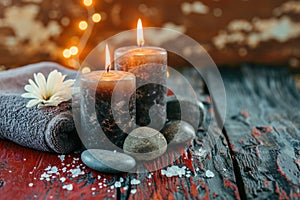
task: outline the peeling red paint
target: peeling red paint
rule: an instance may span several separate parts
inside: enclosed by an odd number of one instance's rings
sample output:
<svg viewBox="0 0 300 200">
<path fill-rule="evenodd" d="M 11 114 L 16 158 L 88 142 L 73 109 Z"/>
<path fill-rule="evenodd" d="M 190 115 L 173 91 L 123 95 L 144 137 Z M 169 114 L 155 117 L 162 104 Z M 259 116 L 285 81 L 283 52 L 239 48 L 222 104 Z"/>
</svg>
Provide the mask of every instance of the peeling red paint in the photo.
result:
<svg viewBox="0 0 300 200">
<path fill-rule="evenodd" d="M 279 196 L 279 200 L 284 200 L 289 199 L 289 198 L 284 190 L 281 189 L 278 185 L 278 183 L 276 183 L 275 188 L 276 188 L 275 191 Z"/>
<path fill-rule="evenodd" d="M 289 182 L 291 182 L 291 178 L 290 180 L 285 173 L 281 168 L 282 168 L 279 162 L 279 160 L 278 155 L 276 159 L 277 170 L 280 174 L 282 176 Z"/>
<path fill-rule="evenodd" d="M 219 195 L 214 192 L 212 195 L 213 198 L 217 198 Z"/>
<path fill-rule="evenodd" d="M 248 119 L 250 116 L 246 109 L 243 109 L 241 112 L 241 114 L 244 118 Z"/>
<path fill-rule="evenodd" d="M 264 181 L 264 185 L 268 188 L 270 188 L 270 184 L 268 179 L 265 179 Z"/>
<path fill-rule="evenodd" d="M 237 186 L 230 181 L 225 178 L 223 178 L 224 185 L 227 189 L 228 187 L 233 189 L 234 190 L 234 194 L 237 200 L 240 200 L 240 197 Z"/>
</svg>

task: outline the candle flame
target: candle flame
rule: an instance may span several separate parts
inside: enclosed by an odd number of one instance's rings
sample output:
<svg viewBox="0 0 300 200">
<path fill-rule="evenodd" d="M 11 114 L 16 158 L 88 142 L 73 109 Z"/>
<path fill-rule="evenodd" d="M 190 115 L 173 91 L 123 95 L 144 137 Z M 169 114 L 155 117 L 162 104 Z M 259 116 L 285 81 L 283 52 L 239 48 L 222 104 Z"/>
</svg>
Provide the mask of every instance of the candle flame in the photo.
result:
<svg viewBox="0 0 300 200">
<path fill-rule="evenodd" d="M 111 62 L 109 49 L 107 43 L 106 46 L 106 56 L 105 65 L 105 69 L 107 72 L 108 74 L 109 71 L 111 66 Z"/>
<path fill-rule="evenodd" d="M 140 47 L 144 45 L 144 41 L 143 32 L 142 22 L 140 18 L 138 19 L 137 28 L 137 43 L 139 47 L 140 45 Z"/>
</svg>

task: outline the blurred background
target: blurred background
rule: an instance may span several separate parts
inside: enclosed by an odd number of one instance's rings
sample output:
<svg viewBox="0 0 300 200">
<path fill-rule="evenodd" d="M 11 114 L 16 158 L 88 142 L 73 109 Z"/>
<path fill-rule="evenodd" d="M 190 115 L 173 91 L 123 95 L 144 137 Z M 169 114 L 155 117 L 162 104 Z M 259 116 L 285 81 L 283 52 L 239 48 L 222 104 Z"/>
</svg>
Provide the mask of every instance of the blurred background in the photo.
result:
<svg viewBox="0 0 300 200">
<path fill-rule="evenodd" d="M 225 65 L 233 66 L 246 62 L 277 65 L 283 65 L 296 69 L 300 69 L 300 1 L 270 0 L 259 1 L 255 0 L 174 0 L 170 1 L 152 0 L 133 0 L 127 1 L 117 0 L 8 0 L 0 0 L 0 70 L 12 68 L 40 61 L 54 61 L 73 68 L 78 67 L 87 54 L 100 42 L 113 35 L 122 31 L 135 28 L 138 17 L 142 18 L 144 27 L 164 27 L 173 29 L 188 35 L 196 40 L 206 49 L 218 66 Z M 183 65 L 182 61 L 174 60 L 170 65 Z"/>
</svg>

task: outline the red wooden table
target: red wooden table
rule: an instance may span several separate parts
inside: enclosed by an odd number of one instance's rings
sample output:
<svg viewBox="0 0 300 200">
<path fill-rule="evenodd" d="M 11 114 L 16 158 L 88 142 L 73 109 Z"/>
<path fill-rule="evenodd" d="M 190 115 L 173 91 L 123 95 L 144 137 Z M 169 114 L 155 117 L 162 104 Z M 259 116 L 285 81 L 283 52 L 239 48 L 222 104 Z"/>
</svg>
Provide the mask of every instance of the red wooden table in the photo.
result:
<svg viewBox="0 0 300 200">
<path fill-rule="evenodd" d="M 141 173 L 125 173 L 117 175 L 104 174 L 90 169 L 83 164 L 80 159 L 80 154 L 60 155 L 41 152 L 19 146 L 9 141 L 0 140 L 0 199 L 140 199 L 295 199 L 300 199 L 300 124 L 299 109 L 300 96 L 289 76 L 285 71 L 275 72 L 261 70 L 259 71 L 244 69 L 223 71 L 223 75 L 228 101 L 225 129 L 221 130 L 214 124 L 211 132 L 206 132 L 206 125 L 200 128 L 192 146 L 168 153 L 168 159 L 175 159 L 174 163 L 169 166 L 177 166 L 180 170 L 181 176 L 168 177 L 165 173 L 166 167 L 153 172 Z M 208 113 L 206 121 L 210 120 L 212 112 L 209 95 L 201 95 Z M 194 80 L 194 84 L 201 89 L 202 85 L 199 80 Z M 191 72 L 185 72 L 189 77 Z"/>
</svg>

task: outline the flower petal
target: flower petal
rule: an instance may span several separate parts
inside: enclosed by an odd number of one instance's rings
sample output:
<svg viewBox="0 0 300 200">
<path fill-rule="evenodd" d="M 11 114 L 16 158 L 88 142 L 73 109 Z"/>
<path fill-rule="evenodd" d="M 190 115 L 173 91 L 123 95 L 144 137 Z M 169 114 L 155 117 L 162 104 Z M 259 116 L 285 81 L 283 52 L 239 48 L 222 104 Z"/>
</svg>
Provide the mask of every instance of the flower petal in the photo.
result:
<svg viewBox="0 0 300 200">
<path fill-rule="evenodd" d="M 30 100 L 27 104 L 26 107 L 29 107 L 27 108 L 32 107 L 40 103 L 40 100 L 36 99 L 32 99 L 34 100 Z"/>
</svg>

